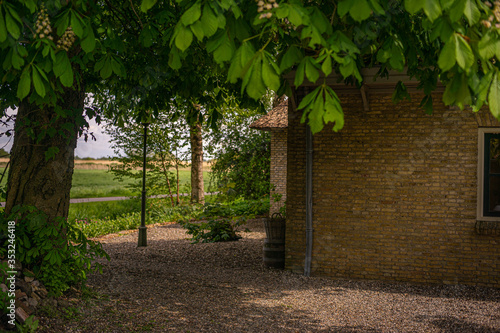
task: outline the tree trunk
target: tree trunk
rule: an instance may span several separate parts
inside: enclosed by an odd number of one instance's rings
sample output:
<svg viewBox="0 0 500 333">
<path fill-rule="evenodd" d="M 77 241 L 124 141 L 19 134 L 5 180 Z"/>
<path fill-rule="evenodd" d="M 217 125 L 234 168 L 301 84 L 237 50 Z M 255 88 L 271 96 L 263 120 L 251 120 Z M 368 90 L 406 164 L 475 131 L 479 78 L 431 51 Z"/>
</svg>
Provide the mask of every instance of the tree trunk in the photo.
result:
<svg viewBox="0 0 500 333">
<path fill-rule="evenodd" d="M 76 147 L 78 133 L 77 120 L 84 105 L 85 95 L 84 91 L 76 91 L 67 89 L 63 95 L 59 106 L 65 110 L 73 110 L 70 116 L 57 118 L 53 107 L 46 107 L 41 109 L 36 105 L 30 104 L 26 98 L 19 105 L 15 126 L 15 135 L 11 155 L 11 163 L 8 178 L 8 186 L 5 212 L 9 214 L 15 205 L 28 205 L 35 206 L 47 214 L 49 219 L 68 216 L 71 185 L 74 165 L 74 151 Z M 38 142 L 36 138 L 47 128 L 54 128 L 58 131 L 51 137 L 48 134 Z M 52 147 L 57 148 L 58 152 L 51 158 L 47 160 L 45 153 Z M 61 126 L 66 123 L 71 124 L 71 130 L 63 130 Z M 33 128 L 33 124 L 39 123 L 39 127 Z M 28 135 L 31 129 L 34 135 Z M 25 124 L 28 120 L 30 125 Z M 62 136 L 59 131 L 64 132 Z"/>
<path fill-rule="evenodd" d="M 204 194 L 203 171 L 203 149 L 202 130 L 201 123 L 197 122 L 196 124 L 190 126 L 191 159 L 191 203 L 205 203 Z"/>
<path fill-rule="evenodd" d="M 179 188 L 180 187 L 179 182 L 179 166 L 178 151 L 176 150 L 175 162 L 176 174 L 176 192 L 177 190 L 176 205 L 178 206 L 180 205 L 180 201 Z"/>
<path fill-rule="evenodd" d="M 159 148 L 160 152 L 159 152 L 162 164 L 162 171 L 167 183 L 169 193 L 171 202 L 171 206 L 174 207 L 173 195 L 171 189 L 170 181 L 168 175 L 168 168 L 166 167 L 165 156 L 160 144 Z"/>
</svg>

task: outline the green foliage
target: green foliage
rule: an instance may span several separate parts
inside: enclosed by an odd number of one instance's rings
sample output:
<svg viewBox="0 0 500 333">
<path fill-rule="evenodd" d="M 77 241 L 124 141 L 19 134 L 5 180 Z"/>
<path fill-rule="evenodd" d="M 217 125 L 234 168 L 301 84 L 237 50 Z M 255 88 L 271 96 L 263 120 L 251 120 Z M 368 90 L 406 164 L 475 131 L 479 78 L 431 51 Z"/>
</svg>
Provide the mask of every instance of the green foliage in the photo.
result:
<svg viewBox="0 0 500 333">
<path fill-rule="evenodd" d="M 273 193 L 271 197 L 272 197 L 273 202 L 277 203 L 281 202 L 283 195 L 284 194 L 278 193 Z M 280 205 L 279 212 L 282 217 L 286 218 L 286 203 L 285 201 L 281 207 Z"/>
<path fill-rule="evenodd" d="M 211 182 L 221 194 L 233 199 L 241 196 L 247 199 L 256 199 L 261 198 L 269 194 L 270 184 L 270 133 L 248 128 L 250 124 L 261 115 L 256 115 L 256 110 L 245 110 L 231 109 L 226 111 L 225 118 L 221 122 L 220 129 L 213 132 L 209 139 L 208 152 L 214 157 L 214 162 L 211 168 Z"/>
<path fill-rule="evenodd" d="M 206 203 L 203 207 L 202 213 L 197 216 L 201 219 L 207 219 L 207 221 L 197 222 L 192 222 L 180 221 L 179 223 L 186 229 L 188 234 L 192 236 L 191 240 L 193 244 L 199 242 L 208 243 L 230 241 L 234 241 L 242 238 L 237 233 L 240 227 L 246 223 L 247 219 L 269 212 L 269 198 L 258 200 L 246 200 L 240 198 L 234 201 L 223 203 L 220 202 Z"/>
<path fill-rule="evenodd" d="M 255 99 L 261 98 L 270 89 L 284 92 L 289 84 L 283 80 L 283 74 L 295 69 L 292 79 L 297 87 L 307 80 L 322 86 L 322 77 L 335 73 L 348 84 L 362 85 L 362 68 L 379 68 L 379 76 L 388 76 L 389 70 L 404 71 L 418 80 L 426 95 L 420 104 L 428 114 L 433 111 L 431 93 L 435 88 L 438 77 L 446 86 L 448 93 L 442 100 L 447 104 L 453 104 L 462 108 L 469 103 L 476 111 L 484 104 L 488 104 L 493 114 L 499 118 L 497 74 L 500 68 L 499 45 L 500 8 L 499 3 L 475 0 L 412 0 L 398 1 L 376 0 L 350 0 L 315 2 L 306 2 L 293 0 L 276 2 L 262 1 L 235 2 L 222 0 L 209 2 L 192 0 L 180 2 L 182 14 L 170 39 L 170 53 L 176 57 L 175 68 L 190 67 L 189 60 L 200 45 L 204 46 L 215 62 L 228 67 L 227 80 L 240 84 L 242 92 Z M 307 103 L 302 104 L 303 120 L 308 122 L 314 132 L 318 132 L 329 122 L 334 122 L 334 131 L 343 128 L 343 112 L 334 92 L 322 87 L 320 92 L 314 91 L 305 96 Z M 162 5 L 163 1 L 143 0 L 144 9 Z M 488 82 L 477 84 L 484 77 L 491 78 Z M 211 33 L 202 33 L 208 27 Z M 401 99 L 397 91 L 395 100 Z"/>
<path fill-rule="evenodd" d="M 237 235 L 238 228 L 246 222 L 245 218 L 241 217 L 236 219 L 211 219 L 206 222 L 189 223 L 187 222 L 180 224 L 187 230 L 186 234 L 192 235 L 191 239 L 192 243 L 197 243 L 201 241 L 203 243 L 209 243 L 231 241 L 235 241 L 241 238 L 241 236 Z"/>
<path fill-rule="evenodd" d="M 172 207 L 168 199 L 149 199 L 147 203 L 146 218 L 146 224 L 169 222 L 186 222 L 194 219 L 213 218 L 249 217 L 266 214 L 269 210 L 269 199 L 249 200 L 238 199 L 227 203 L 209 202 L 213 197 L 207 196 L 205 205 L 189 205 L 187 196 L 180 205 Z M 72 204 L 68 221 L 75 228 L 81 230 L 84 236 L 89 238 L 96 237 L 125 230 L 137 229 L 140 224 L 141 217 L 140 210 L 140 200 L 130 200 L 113 202 Z"/>
<path fill-rule="evenodd" d="M 88 240 L 82 232 L 64 219 L 53 221 L 48 220 L 45 214 L 33 207 L 26 207 L 16 206 L 10 216 L 2 216 L 1 228 L 7 228 L 7 221 L 16 221 L 16 258 L 25 267 L 33 271 L 35 275 L 48 289 L 53 295 L 59 295 L 66 291 L 70 286 L 82 286 L 85 282 L 90 271 L 100 271 L 101 265 L 97 263 L 93 264 L 93 260 L 99 257 L 110 258 L 104 251 L 100 243 Z M 1 231 L 6 234 L 7 229 Z"/>
<path fill-rule="evenodd" d="M 141 201 L 136 199 L 120 201 L 72 204 L 70 210 L 68 221 L 73 227 L 81 230 L 85 237 L 91 238 L 127 230 L 137 229 L 141 221 Z M 202 206 L 194 205 L 184 205 L 184 203 L 178 206 L 171 207 L 169 199 L 148 199 L 147 203 L 146 220 L 146 224 L 152 224 L 172 221 L 187 220 L 198 217 L 202 212 Z"/>
<path fill-rule="evenodd" d="M 189 129 L 186 122 L 179 119 L 175 121 L 161 113 L 155 121 L 148 126 L 147 149 L 147 161 L 146 165 L 147 181 L 146 187 L 149 195 L 175 193 L 177 182 L 177 174 L 172 172 L 172 168 L 181 168 L 185 166 L 185 154 L 181 153 L 188 144 Z M 117 180 L 133 179 L 138 180 L 130 185 L 134 192 L 141 192 L 142 186 L 143 150 L 144 130 L 143 125 L 134 125 L 128 124 L 120 127 L 110 125 L 106 131 L 111 137 L 111 142 L 120 163 L 111 166 L 110 170 Z"/>
<path fill-rule="evenodd" d="M 8 285 L 7 280 L 7 276 L 8 276 L 7 272 L 11 270 L 9 268 L 7 262 L 2 261 L 1 263 L 0 261 L 0 284 L 3 284 Z M 8 296 L 9 293 L 4 291 L 0 289 L 0 313 L 5 313 L 5 309 L 6 310 L 9 303 L 10 299 Z"/>
<path fill-rule="evenodd" d="M 223 203 L 219 202 L 208 203 L 204 204 L 202 216 L 211 217 L 225 217 L 248 216 L 253 216 L 266 214 L 269 210 L 270 205 L 268 196 L 267 198 L 264 198 L 256 200 L 245 200 L 241 198 L 228 202 Z"/>
<path fill-rule="evenodd" d="M 16 323 L 16 328 L 18 333 L 35 333 L 38 328 L 39 322 L 38 318 L 37 320 L 34 315 L 30 315 L 22 325 Z"/>
<path fill-rule="evenodd" d="M 141 214 L 138 212 L 133 212 L 122 214 L 113 218 L 107 218 L 107 217 L 99 219 L 87 218 L 71 220 L 69 223 L 75 228 L 79 229 L 87 237 L 91 238 L 113 233 L 116 233 L 120 231 L 127 230 L 137 229 L 141 222 Z M 148 218 L 147 224 L 151 223 Z"/>
</svg>

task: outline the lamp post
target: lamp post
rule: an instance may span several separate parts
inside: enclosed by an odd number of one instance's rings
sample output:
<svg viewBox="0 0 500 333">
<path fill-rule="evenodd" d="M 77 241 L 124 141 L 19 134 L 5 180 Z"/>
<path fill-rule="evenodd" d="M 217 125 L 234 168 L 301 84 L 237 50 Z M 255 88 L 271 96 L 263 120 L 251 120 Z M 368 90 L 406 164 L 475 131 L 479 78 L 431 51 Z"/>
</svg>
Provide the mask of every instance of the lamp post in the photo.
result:
<svg viewBox="0 0 500 333">
<path fill-rule="evenodd" d="M 145 224 L 146 197 L 146 163 L 147 141 L 147 130 L 149 123 L 144 122 L 146 123 L 142 123 L 144 130 L 143 156 L 143 182 L 142 197 L 141 220 L 141 225 L 139 228 L 138 247 L 147 246 L 147 228 Z"/>
</svg>

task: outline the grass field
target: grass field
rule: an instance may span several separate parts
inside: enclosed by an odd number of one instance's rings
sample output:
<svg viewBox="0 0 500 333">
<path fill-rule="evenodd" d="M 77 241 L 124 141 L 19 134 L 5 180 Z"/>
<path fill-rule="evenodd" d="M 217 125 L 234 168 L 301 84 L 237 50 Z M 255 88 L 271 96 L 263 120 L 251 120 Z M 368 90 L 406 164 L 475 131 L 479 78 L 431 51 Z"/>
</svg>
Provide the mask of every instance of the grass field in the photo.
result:
<svg viewBox="0 0 500 333">
<path fill-rule="evenodd" d="M 134 192 L 126 186 L 138 182 L 141 184 L 138 180 L 129 179 L 121 182 L 114 179 L 113 175 L 105 170 L 101 170 L 97 169 L 93 170 L 75 169 L 73 177 L 73 183 L 71 191 L 71 198 L 111 197 L 112 196 L 128 196 L 139 195 L 140 191 Z M 185 185 L 190 183 L 190 170 L 179 170 L 180 193 L 186 192 Z M 209 172 L 204 171 L 204 182 L 205 190 L 207 190 L 209 185 Z M 172 192 L 175 193 L 175 184 L 172 184 Z"/>
<path fill-rule="evenodd" d="M 88 167 L 84 168 L 75 168 L 74 170 L 71 193 L 71 198 L 85 198 L 102 197 L 125 196 L 130 196 L 139 195 L 140 191 L 134 192 L 126 186 L 138 181 L 130 179 L 121 182 L 115 179 L 112 173 L 107 171 L 107 166 L 93 169 Z M 190 168 L 179 170 L 180 186 L 180 193 L 186 192 L 186 184 L 190 184 Z M 209 191 L 209 171 L 204 171 L 204 181 L 205 191 Z M 3 186 L 7 183 L 7 173 L 0 185 Z M 175 184 L 172 184 L 172 192 L 175 193 Z M 3 172 L 4 168 L 0 168 L 0 173 Z"/>
<path fill-rule="evenodd" d="M 98 169 L 74 169 L 73 182 L 71 192 L 71 198 L 111 197 L 114 196 L 128 196 L 139 195 L 140 191 L 134 192 L 126 186 L 139 181 L 137 180 L 129 179 L 122 182 L 114 179 L 113 175 L 106 170 Z M 180 193 L 185 192 L 185 185 L 190 183 L 190 170 L 179 170 L 180 188 Z M 205 191 L 208 191 L 209 181 L 209 171 L 204 171 L 204 181 Z M 172 192 L 175 193 L 175 184 L 172 184 Z"/>
</svg>

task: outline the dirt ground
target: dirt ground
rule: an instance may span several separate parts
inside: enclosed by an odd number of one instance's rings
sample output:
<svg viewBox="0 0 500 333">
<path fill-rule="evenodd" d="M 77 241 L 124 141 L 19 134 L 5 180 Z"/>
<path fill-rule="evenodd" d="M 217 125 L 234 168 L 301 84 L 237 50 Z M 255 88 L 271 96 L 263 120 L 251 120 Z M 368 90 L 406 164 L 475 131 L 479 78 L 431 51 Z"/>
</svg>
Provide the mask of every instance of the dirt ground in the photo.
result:
<svg viewBox="0 0 500 333">
<path fill-rule="evenodd" d="M 86 299 L 71 297 L 58 302 L 61 306 L 55 312 L 40 317 L 40 332 L 281 332 L 340 332 L 344 333 L 367 332 L 475 332 L 500 332 L 500 290 L 462 286 L 428 286 L 372 281 L 358 281 L 334 280 L 316 277 L 306 278 L 299 274 L 264 268 L 262 261 L 262 249 L 265 236 L 262 220 L 252 220 L 248 226 L 250 232 L 242 233 L 243 238 L 236 242 L 205 244 L 190 244 L 184 231 L 178 224 L 159 225 L 148 229 L 148 247 L 137 248 L 137 231 L 101 237 L 104 248 L 111 257 L 110 262 L 102 261 L 105 267 L 102 275 L 93 274 L 88 281 L 94 294 Z"/>
</svg>

